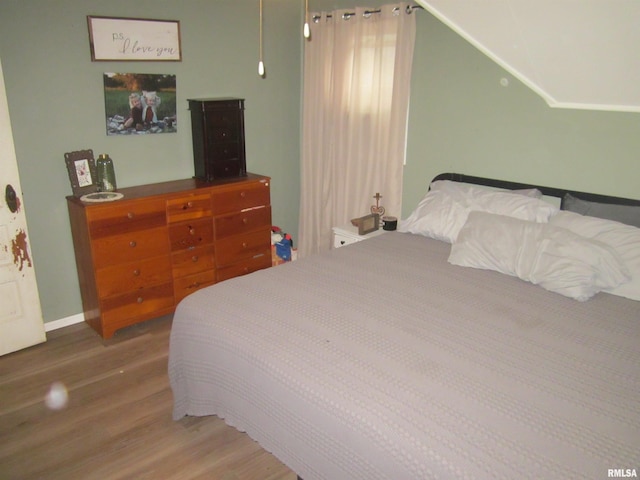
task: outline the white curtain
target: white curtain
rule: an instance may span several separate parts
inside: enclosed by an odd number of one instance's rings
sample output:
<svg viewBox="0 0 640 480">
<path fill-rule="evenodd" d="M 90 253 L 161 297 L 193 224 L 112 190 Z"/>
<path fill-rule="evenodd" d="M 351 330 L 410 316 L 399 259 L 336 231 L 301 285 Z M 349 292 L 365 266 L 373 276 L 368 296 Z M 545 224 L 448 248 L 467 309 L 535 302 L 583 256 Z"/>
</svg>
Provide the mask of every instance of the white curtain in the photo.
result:
<svg viewBox="0 0 640 480">
<path fill-rule="evenodd" d="M 329 249 L 331 244 L 331 227 L 347 224 L 350 219 L 368 214 L 378 192 L 383 196 L 380 202 L 388 215 L 401 216 L 402 174 L 404 161 L 412 59 L 415 40 L 415 14 L 407 3 L 382 6 L 379 13 L 368 13 L 366 7 L 311 14 L 320 18 L 310 22 L 311 40 L 305 41 L 302 144 L 299 255 L 303 256 Z"/>
</svg>

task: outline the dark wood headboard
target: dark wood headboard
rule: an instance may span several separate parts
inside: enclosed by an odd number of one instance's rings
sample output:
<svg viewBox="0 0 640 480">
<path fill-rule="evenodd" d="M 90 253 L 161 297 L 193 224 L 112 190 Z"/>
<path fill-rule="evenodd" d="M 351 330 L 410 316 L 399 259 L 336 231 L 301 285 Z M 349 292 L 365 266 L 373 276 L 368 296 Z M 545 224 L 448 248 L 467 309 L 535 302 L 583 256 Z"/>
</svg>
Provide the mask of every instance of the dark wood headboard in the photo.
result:
<svg viewBox="0 0 640 480">
<path fill-rule="evenodd" d="M 544 195 L 556 197 L 561 199 L 568 193 L 577 198 L 589 201 L 612 204 L 640 206 L 640 200 L 576 191 L 515 182 L 485 178 L 454 173 L 443 173 L 436 176 L 432 181 L 441 180 L 448 180 L 465 183 L 488 186 L 498 188 L 514 190 L 535 188 L 541 191 Z"/>
</svg>

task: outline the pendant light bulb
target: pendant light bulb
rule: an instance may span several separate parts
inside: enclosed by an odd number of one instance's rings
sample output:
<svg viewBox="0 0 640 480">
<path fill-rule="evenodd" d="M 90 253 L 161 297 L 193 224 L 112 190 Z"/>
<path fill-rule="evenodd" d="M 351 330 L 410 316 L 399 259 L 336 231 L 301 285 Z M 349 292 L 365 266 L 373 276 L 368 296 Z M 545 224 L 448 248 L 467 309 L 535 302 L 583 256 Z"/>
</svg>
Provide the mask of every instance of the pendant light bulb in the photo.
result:
<svg viewBox="0 0 640 480">
<path fill-rule="evenodd" d="M 260 77 L 264 77 L 265 71 L 263 60 L 263 0 L 259 0 L 259 54 L 258 73 Z"/>
<path fill-rule="evenodd" d="M 310 37 L 310 29 L 308 19 L 309 21 L 308 0 L 305 0 L 305 21 L 303 29 L 303 32 L 304 38 L 309 39 Z"/>
</svg>

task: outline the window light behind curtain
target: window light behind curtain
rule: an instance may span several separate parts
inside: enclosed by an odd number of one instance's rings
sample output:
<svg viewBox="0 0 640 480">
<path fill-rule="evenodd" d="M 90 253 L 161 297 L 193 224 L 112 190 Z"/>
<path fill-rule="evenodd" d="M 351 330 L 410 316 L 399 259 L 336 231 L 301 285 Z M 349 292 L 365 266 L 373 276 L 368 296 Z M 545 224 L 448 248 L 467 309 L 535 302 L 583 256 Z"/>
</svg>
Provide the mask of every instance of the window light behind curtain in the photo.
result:
<svg viewBox="0 0 640 480">
<path fill-rule="evenodd" d="M 402 172 L 404 160 L 412 59 L 415 39 L 415 15 L 407 3 L 380 6 L 380 13 L 367 13 L 364 7 L 312 15 L 310 40 L 305 41 L 300 227 L 299 255 L 303 256 L 329 249 L 331 244 L 331 227 L 346 224 L 352 218 L 368 214 L 375 203 L 373 196 L 378 191 L 383 197 L 380 203 L 389 215 L 401 216 Z"/>
</svg>

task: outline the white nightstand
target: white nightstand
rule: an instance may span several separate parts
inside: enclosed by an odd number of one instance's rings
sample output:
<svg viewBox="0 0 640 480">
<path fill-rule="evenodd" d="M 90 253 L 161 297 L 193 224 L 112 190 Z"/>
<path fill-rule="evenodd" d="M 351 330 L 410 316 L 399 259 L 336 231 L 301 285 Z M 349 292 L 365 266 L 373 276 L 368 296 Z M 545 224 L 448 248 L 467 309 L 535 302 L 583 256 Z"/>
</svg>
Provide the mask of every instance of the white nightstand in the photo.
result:
<svg viewBox="0 0 640 480">
<path fill-rule="evenodd" d="M 378 230 L 365 235 L 358 235 L 358 228 L 350 224 L 349 224 L 338 227 L 333 227 L 333 248 L 337 248 L 377 236 L 388 232 L 381 228 Z"/>
</svg>

